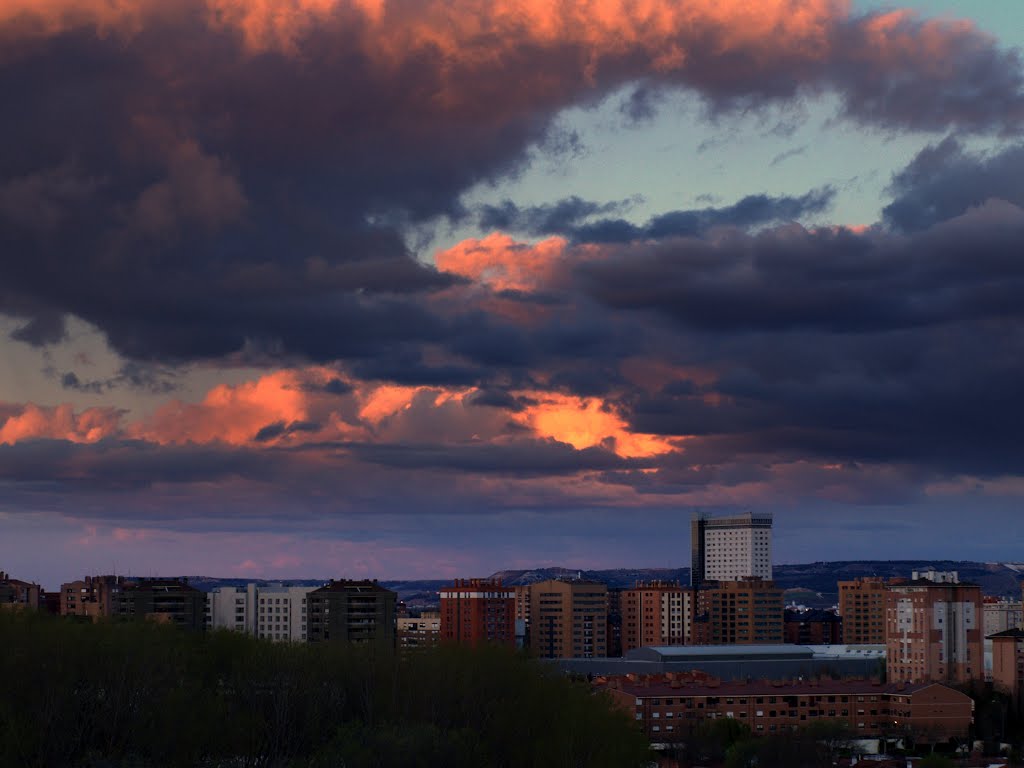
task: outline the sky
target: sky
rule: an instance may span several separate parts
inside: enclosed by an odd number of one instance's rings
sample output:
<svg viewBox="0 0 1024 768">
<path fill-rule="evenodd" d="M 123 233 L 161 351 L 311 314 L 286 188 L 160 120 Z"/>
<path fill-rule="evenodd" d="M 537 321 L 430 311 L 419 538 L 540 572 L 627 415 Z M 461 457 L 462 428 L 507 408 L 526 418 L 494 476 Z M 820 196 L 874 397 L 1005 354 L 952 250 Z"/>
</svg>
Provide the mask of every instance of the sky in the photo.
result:
<svg viewBox="0 0 1024 768">
<path fill-rule="evenodd" d="M 295 577 L 459 578 L 547 565 L 588 568 L 688 566 L 690 517 L 750 510 L 775 514 L 775 561 L 916 558 L 1023 561 L 1024 434 L 1024 7 L 1013 0 L 741 0 L 7 0 L 0 12 L 0 284 L 0 569 L 52 586 L 87 573 Z"/>
</svg>

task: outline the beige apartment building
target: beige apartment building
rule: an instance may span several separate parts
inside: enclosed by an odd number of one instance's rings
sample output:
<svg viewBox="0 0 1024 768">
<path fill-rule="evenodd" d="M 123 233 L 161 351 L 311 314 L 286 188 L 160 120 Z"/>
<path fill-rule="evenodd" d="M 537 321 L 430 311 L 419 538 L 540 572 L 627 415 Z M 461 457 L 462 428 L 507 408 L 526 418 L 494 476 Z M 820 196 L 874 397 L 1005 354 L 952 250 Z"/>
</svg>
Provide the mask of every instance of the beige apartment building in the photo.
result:
<svg viewBox="0 0 1024 768">
<path fill-rule="evenodd" d="M 529 590 L 530 604 L 529 647 L 535 655 L 544 658 L 590 658 L 607 656 L 607 587 L 599 582 L 547 580 L 533 584 Z"/>
<path fill-rule="evenodd" d="M 696 594 L 698 603 L 693 635 L 695 644 L 718 645 L 780 644 L 784 642 L 784 605 L 783 590 L 775 586 L 774 582 L 754 577 L 738 581 L 709 583 Z"/>
</svg>

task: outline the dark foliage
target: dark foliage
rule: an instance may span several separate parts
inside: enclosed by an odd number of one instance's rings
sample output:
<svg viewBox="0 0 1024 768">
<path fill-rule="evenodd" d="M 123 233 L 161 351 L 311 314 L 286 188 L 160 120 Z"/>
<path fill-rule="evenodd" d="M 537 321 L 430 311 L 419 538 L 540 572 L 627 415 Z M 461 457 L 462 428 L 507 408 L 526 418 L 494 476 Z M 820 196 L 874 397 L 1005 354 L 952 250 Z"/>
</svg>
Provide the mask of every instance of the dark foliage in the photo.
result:
<svg viewBox="0 0 1024 768">
<path fill-rule="evenodd" d="M 643 766 L 649 757 L 646 742 L 629 718 L 586 685 L 568 681 L 537 662 L 500 649 L 473 651 L 445 648 L 401 660 L 387 650 L 334 645 L 274 644 L 234 633 L 187 634 L 170 627 L 141 623 L 85 624 L 31 613 L 0 613 L 0 767 L 152 768 L 156 766 L 370 768 L 408 766 L 581 768 L 585 766 Z"/>
</svg>

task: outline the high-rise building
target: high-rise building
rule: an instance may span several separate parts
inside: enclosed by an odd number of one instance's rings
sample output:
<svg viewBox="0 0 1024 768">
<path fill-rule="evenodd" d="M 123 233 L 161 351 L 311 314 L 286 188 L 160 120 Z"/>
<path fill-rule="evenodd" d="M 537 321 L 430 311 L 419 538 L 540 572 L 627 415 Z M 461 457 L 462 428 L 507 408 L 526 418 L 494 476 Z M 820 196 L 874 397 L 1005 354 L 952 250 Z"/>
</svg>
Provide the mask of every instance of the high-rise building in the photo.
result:
<svg viewBox="0 0 1024 768">
<path fill-rule="evenodd" d="M 772 517 L 768 514 L 755 514 L 749 512 L 741 515 L 717 518 L 698 516 L 693 519 L 691 525 L 691 586 L 700 589 L 706 581 L 737 581 L 745 578 L 756 577 L 765 580 L 772 580 Z"/>
<path fill-rule="evenodd" d="M 394 649 L 396 641 L 396 614 L 397 594 L 381 586 L 375 581 L 333 580 L 326 585 L 310 592 L 307 597 L 308 614 L 309 618 L 307 638 L 309 642 L 321 642 L 325 641 L 375 645 Z"/>
<path fill-rule="evenodd" d="M 849 581 L 838 581 L 839 601 L 839 614 L 842 618 L 843 643 L 855 645 L 868 644 L 884 644 L 886 640 L 886 607 L 889 583 L 903 583 L 902 579 L 891 582 L 879 577 L 864 577 Z"/>
<path fill-rule="evenodd" d="M 698 617 L 695 621 L 695 643 L 709 645 L 780 644 L 784 642 L 784 607 L 783 590 L 775 586 L 774 582 L 754 577 L 736 581 L 708 583 L 697 594 L 697 607 Z"/>
<path fill-rule="evenodd" d="M 644 646 L 692 644 L 692 633 L 695 604 L 693 589 L 681 587 L 678 582 L 653 581 L 649 583 L 637 582 L 634 587 L 623 591 L 621 601 L 622 630 L 621 635 L 622 653 Z"/>
<path fill-rule="evenodd" d="M 94 620 L 112 615 L 114 610 L 114 599 L 125 583 L 124 577 L 112 575 L 98 575 L 96 576 L 86 576 L 84 579 L 62 584 L 60 594 L 60 614 L 66 616 L 90 617 Z"/>
<path fill-rule="evenodd" d="M 547 580 L 530 585 L 530 604 L 529 646 L 535 655 L 544 658 L 590 658 L 607 656 L 607 587 L 599 582 Z"/>
<path fill-rule="evenodd" d="M 440 590 L 441 641 L 474 647 L 485 643 L 515 647 L 516 592 L 513 588 L 503 586 L 500 580 L 475 579 L 459 579 L 451 586 Z"/>
<path fill-rule="evenodd" d="M 889 681 L 963 683 L 984 678 L 984 659 L 982 637 L 982 598 L 980 586 L 960 582 L 954 574 L 937 574 L 935 580 L 917 577 L 908 583 L 888 586 L 886 617 L 887 673 Z"/>
<path fill-rule="evenodd" d="M 112 615 L 116 618 L 131 620 L 148 620 L 169 623 L 188 630 L 201 631 L 206 627 L 205 617 L 206 595 L 183 580 L 156 578 L 149 578 L 122 584 L 120 590 L 112 595 Z"/>
</svg>

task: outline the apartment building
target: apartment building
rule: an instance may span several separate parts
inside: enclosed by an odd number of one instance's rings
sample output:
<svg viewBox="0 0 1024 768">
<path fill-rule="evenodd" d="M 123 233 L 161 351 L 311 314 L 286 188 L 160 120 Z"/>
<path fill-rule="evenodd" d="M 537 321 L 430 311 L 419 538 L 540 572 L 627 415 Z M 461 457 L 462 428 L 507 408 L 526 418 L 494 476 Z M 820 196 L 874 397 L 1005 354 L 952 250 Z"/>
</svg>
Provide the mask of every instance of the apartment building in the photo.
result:
<svg viewBox="0 0 1024 768">
<path fill-rule="evenodd" d="M 694 643 L 706 645 L 778 644 L 784 641 L 784 608 L 783 591 L 772 582 L 755 577 L 739 581 L 707 583 L 697 594 L 697 616 L 694 622 Z"/>
<path fill-rule="evenodd" d="M 838 581 L 839 603 L 839 614 L 842 618 L 842 642 L 848 644 L 884 644 L 886 629 L 886 610 L 889 580 L 878 577 L 864 577 L 849 581 Z M 891 583 L 902 583 L 902 579 Z"/>
<path fill-rule="evenodd" d="M 909 738 L 918 743 L 939 743 L 968 737 L 973 719 L 973 701 L 965 694 L 941 684 L 882 684 L 876 681 L 852 680 L 832 680 L 728 682 L 669 673 L 663 676 L 651 678 L 632 676 L 610 680 L 606 688 L 616 703 L 636 720 L 652 743 L 671 743 L 682 740 L 701 722 L 716 719 L 735 719 L 748 726 L 754 735 L 768 735 L 794 730 L 819 720 L 836 720 L 846 722 L 859 738 Z"/>
<path fill-rule="evenodd" d="M 114 611 L 114 600 L 126 581 L 124 577 L 113 575 L 95 575 L 61 585 L 59 611 L 60 615 L 69 616 L 88 617 L 95 621 L 104 617 L 110 617 Z"/>
<path fill-rule="evenodd" d="M 817 609 L 796 610 L 787 608 L 784 613 L 784 641 L 789 644 L 806 645 L 829 645 L 842 643 L 842 619 L 833 610 Z"/>
<path fill-rule="evenodd" d="M 626 653 L 636 648 L 651 646 L 691 644 L 695 609 L 695 595 L 692 589 L 682 587 L 678 582 L 653 581 L 648 583 L 638 582 L 631 588 L 622 591 L 620 601 L 622 653 Z"/>
<path fill-rule="evenodd" d="M 38 584 L 11 578 L 8 573 L 0 570 L 0 609 L 14 609 L 23 608 L 38 610 L 43 606 L 43 591 Z"/>
<path fill-rule="evenodd" d="M 406 653 L 435 647 L 440 643 L 441 629 L 441 613 L 434 611 L 424 611 L 415 617 L 411 616 L 399 617 L 396 623 L 397 642 L 400 651 Z"/>
<path fill-rule="evenodd" d="M 333 580 L 326 585 L 308 593 L 307 600 L 309 621 L 307 636 L 308 642 L 340 642 L 373 645 L 394 649 L 396 642 L 396 614 L 397 594 L 381 586 L 375 581 Z"/>
<path fill-rule="evenodd" d="M 170 623 L 187 630 L 202 631 L 206 625 L 206 595 L 183 580 L 155 578 L 123 583 L 118 591 L 112 594 L 112 617 L 124 620 L 146 620 Z"/>
<path fill-rule="evenodd" d="M 1010 695 L 1018 711 L 1023 707 L 1022 695 L 1024 691 L 1024 629 L 1013 627 L 994 634 L 986 638 L 992 642 L 992 679 L 996 689 Z"/>
<path fill-rule="evenodd" d="M 440 591 L 441 637 L 442 642 L 454 643 L 475 647 L 482 644 L 490 644 L 516 647 L 516 591 L 512 588 L 503 586 L 501 580 L 475 579 L 462 579 Z"/>
<path fill-rule="evenodd" d="M 772 516 L 765 514 L 746 513 L 738 516 L 714 518 L 699 515 L 693 519 L 691 525 L 691 586 L 699 590 L 707 581 L 737 581 L 745 578 L 756 577 L 767 581 L 772 579 Z"/>
<path fill-rule="evenodd" d="M 889 681 L 962 683 L 984 679 L 984 662 L 982 626 L 982 593 L 977 585 L 959 582 L 955 575 L 943 573 L 934 580 L 917 575 L 909 583 L 888 586 L 886 615 L 887 672 Z"/>
<path fill-rule="evenodd" d="M 599 582 L 547 580 L 530 585 L 530 604 L 529 647 L 534 654 L 543 658 L 590 658 L 607 656 L 607 587 Z"/>
</svg>

